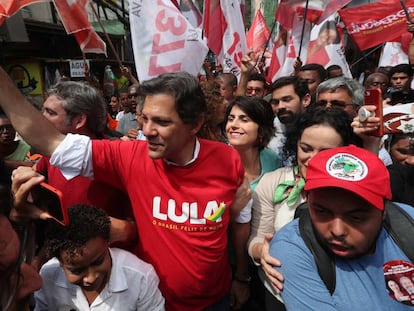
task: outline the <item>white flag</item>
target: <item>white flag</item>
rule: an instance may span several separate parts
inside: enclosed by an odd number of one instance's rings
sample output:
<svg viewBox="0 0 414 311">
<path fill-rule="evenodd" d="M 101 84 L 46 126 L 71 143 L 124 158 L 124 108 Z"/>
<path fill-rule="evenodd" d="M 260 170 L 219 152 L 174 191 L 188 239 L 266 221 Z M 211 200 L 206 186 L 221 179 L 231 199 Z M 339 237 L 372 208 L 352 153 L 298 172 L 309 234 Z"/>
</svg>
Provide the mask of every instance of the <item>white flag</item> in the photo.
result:
<svg viewBox="0 0 414 311">
<path fill-rule="evenodd" d="M 405 63 L 409 63 L 408 56 L 403 50 L 400 42 L 386 42 L 382 50 L 382 52 L 379 61 L 378 67 L 394 66 L 400 64 Z"/>
<path fill-rule="evenodd" d="M 202 40 L 200 31 L 195 29 L 191 25 L 170 0 L 130 0 L 129 5 L 132 42 L 137 73 L 141 81 L 147 80 L 167 72 L 185 71 L 196 76 L 200 70 L 208 50 L 206 43 Z"/>
<path fill-rule="evenodd" d="M 335 13 L 318 25 L 316 25 L 312 28 L 306 61 L 307 64 L 312 63 L 318 63 L 326 68 L 331 65 L 339 65 L 342 69 L 344 76 L 352 79 L 352 75 L 344 53 L 344 47 L 341 38 L 341 34 L 339 33 L 335 19 Z"/>
</svg>

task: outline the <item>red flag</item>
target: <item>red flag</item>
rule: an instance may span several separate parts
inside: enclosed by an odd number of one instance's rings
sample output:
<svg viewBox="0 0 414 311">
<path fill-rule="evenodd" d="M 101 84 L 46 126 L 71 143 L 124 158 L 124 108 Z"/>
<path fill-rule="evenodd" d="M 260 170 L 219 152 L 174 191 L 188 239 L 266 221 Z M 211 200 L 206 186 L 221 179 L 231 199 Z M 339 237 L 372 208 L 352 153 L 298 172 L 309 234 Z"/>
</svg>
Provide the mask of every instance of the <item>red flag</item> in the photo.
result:
<svg viewBox="0 0 414 311">
<path fill-rule="evenodd" d="M 347 9 L 340 10 L 339 15 L 347 28 L 349 33 L 360 50 L 362 51 L 380 44 L 384 42 L 400 41 L 401 36 L 407 32 L 406 17 L 403 9 L 399 1 L 391 0 L 384 0 L 372 3 Z M 405 2 L 409 12 L 414 12 L 414 0 L 406 0 Z"/>
<path fill-rule="evenodd" d="M 85 53 L 102 53 L 106 55 L 106 46 L 103 40 L 98 36 L 89 22 L 86 7 L 89 1 L 87 0 L 54 0 L 54 3 L 67 33 L 74 35 L 81 49 Z"/>
<path fill-rule="evenodd" d="M 258 10 L 249 30 L 246 35 L 247 47 L 255 52 L 264 48 L 270 36 L 270 31 L 262 14 L 260 10 Z"/>
<path fill-rule="evenodd" d="M 347 4 L 352 0 L 308 0 L 307 20 L 313 23 L 318 24 Z M 284 27 L 289 30 L 292 29 L 293 19 L 296 13 L 297 15 L 304 16 L 306 1 L 302 0 L 281 0 L 278 7 L 276 11 L 275 17 L 280 23 Z"/>
<path fill-rule="evenodd" d="M 282 67 L 283 62 L 284 64 L 286 54 L 287 36 L 287 31 L 285 30 L 281 27 L 281 30 L 279 30 L 279 34 L 277 40 L 274 42 L 272 56 L 267 75 L 266 79 L 268 83 L 272 84 L 271 83 L 276 80 L 278 72 L 279 72 Z"/>
<path fill-rule="evenodd" d="M 204 9 L 204 33 L 208 40 L 208 45 L 211 50 L 217 55 L 219 55 L 222 48 L 222 39 L 224 35 L 224 31 L 227 27 L 227 24 L 221 9 L 219 0 L 205 0 Z"/>
<path fill-rule="evenodd" d="M 49 0 L 1 0 L 0 3 L 0 26 L 4 21 L 5 19 L 15 14 L 17 11 L 26 6 L 33 3 L 44 2 L 49 2 Z"/>
</svg>

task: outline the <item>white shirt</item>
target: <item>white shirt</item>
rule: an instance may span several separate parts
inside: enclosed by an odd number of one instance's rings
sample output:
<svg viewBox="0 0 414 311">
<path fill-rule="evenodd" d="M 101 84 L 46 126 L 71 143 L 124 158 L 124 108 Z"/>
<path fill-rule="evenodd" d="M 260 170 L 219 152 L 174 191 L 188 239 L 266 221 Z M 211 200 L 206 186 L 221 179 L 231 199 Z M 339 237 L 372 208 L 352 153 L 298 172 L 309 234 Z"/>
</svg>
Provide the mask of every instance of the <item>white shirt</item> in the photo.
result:
<svg viewBox="0 0 414 311">
<path fill-rule="evenodd" d="M 110 248 L 110 253 L 112 260 L 112 267 L 109 281 L 99 295 L 90 306 L 80 287 L 68 282 L 57 258 L 53 258 L 43 265 L 40 271 L 43 281 L 42 287 L 39 291 L 35 292 L 35 311 L 50 310 L 56 311 L 85 310 L 101 311 L 122 310 L 140 310 L 144 311 L 151 310 L 165 310 L 164 306 L 165 302 L 163 297 L 158 288 L 159 280 L 152 265 L 146 263 L 127 251 L 115 248 Z"/>
<path fill-rule="evenodd" d="M 90 137 L 83 135 L 69 133 L 53 152 L 50 159 L 51 164 L 58 167 L 65 178 L 69 180 L 77 176 L 83 176 L 91 178 L 94 178 L 92 155 L 92 143 Z M 197 160 L 200 149 L 200 142 L 196 137 L 195 146 L 192 159 L 183 165 L 179 165 L 166 159 L 163 160 L 170 165 L 185 166 L 190 164 Z"/>
</svg>

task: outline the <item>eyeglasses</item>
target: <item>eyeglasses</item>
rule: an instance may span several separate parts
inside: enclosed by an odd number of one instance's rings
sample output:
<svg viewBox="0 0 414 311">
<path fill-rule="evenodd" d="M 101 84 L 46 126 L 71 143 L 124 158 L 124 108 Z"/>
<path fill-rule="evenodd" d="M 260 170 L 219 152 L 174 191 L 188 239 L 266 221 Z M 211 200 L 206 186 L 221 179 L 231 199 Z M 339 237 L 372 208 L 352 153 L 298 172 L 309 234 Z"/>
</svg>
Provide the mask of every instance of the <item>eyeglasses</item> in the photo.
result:
<svg viewBox="0 0 414 311">
<path fill-rule="evenodd" d="M 324 100 L 320 100 L 316 102 L 315 105 L 319 107 L 325 107 L 339 109 L 344 109 L 348 106 L 355 106 L 355 105 L 351 103 L 352 104 L 345 103 L 344 101 L 336 100 L 328 101 Z"/>
<path fill-rule="evenodd" d="M 135 93 L 134 94 L 130 94 L 129 93 L 128 98 L 135 98 L 139 95 Z"/>
</svg>

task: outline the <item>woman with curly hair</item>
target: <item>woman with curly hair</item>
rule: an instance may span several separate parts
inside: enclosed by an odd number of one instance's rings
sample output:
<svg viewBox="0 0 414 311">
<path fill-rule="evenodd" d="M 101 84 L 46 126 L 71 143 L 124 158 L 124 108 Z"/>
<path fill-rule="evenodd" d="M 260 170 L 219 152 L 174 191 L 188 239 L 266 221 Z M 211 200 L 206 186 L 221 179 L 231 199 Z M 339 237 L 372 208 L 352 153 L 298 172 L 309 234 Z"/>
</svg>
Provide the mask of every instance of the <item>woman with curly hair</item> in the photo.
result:
<svg viewBox="0 0 414 311">
<path fill-rule="evenodd" d="M 205 116 L 204 124 L 197 135 L 202 138 L 218 141 L 226 142 L 226 138 L 224 134 L 222 129 L 222 125 L 224 121 L 224 116 L 225 114 L 227 101 L 224 98 L 220 93 L 220 84 L 213 80 L 208 80 L 200 83 L 201 88 L 204 94 L 207 105 L 207 112 Z"/>
</svg>

